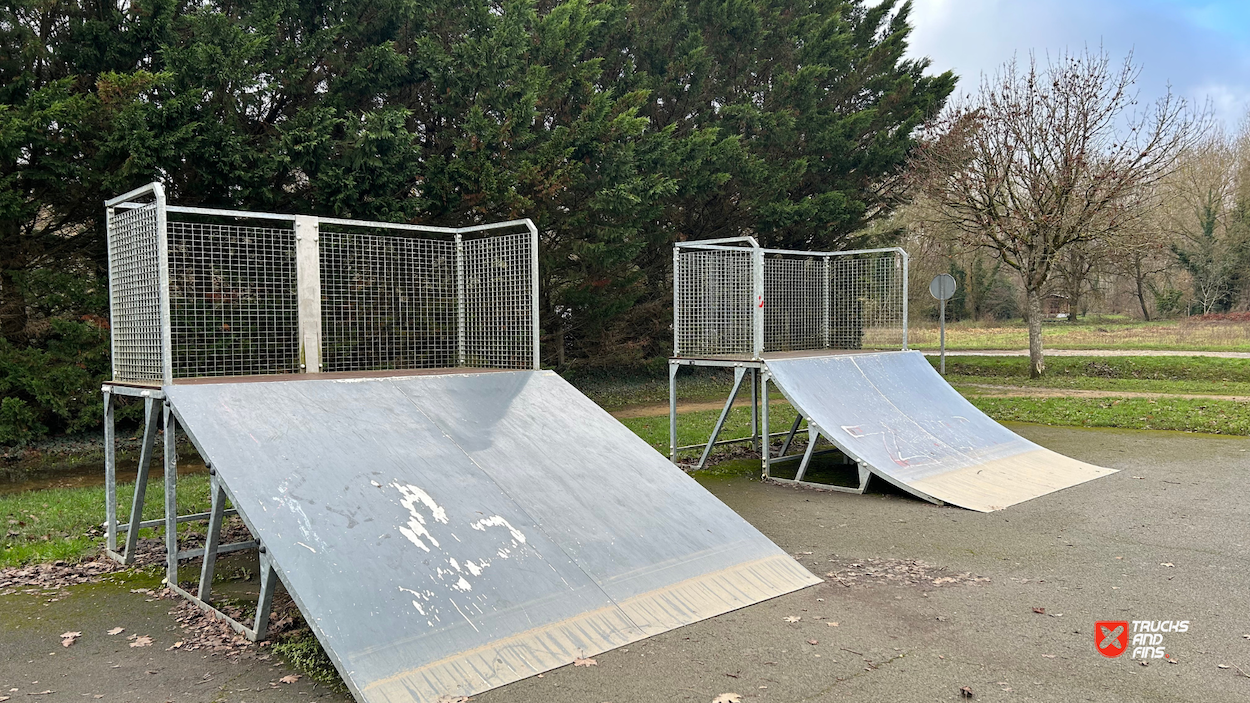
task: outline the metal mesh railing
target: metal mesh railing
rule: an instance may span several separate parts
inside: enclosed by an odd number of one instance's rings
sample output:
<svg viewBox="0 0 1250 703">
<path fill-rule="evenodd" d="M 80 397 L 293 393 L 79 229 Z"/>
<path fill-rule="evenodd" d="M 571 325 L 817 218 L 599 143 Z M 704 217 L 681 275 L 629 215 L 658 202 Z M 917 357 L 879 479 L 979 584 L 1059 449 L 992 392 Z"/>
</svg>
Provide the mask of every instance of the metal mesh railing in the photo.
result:
<svg viewBox="0 0 1250 703">
<path fill-rule="evenodd" d="M 320 239 L 322 302 L 322 370 L 327 371 L 347 371 L 449 367 L 457 365 L 457 332 L 454 241 L 359 233 L 321 232 Z"/>
<path fill-rule="evenodd" d="M 114 378 L 149 382 L 160 382 L 163 378 L 158 223 L 158 207 L 156 203 L 149 203 L 133 209 L 109 211 L 108 235 L 112 345 Z"/>
<path fill-rule="evenodd" d="M 750 239 L 721 241 L 749 243 L 751 247 L 693 243 L 677 246 L 675 257 L 675 356 L 752 356 L 758 346 L 763 353 L 828 349 L 885 349 L 906 347 L 906 254 L 897 249 L 844 252 L 804 252 L 758 249 Z M 755 339 L 755 313 L 762 314 L 762 339 Z M 756 291 L 755 274 L 762 280 L 762 290 Z M 762 308 L 756 296 L 763 294 Z"/>
<path fill-rule="evenodd" d="M 507 368 L 532 368 L 534 361 L 534 339 L 531 255 L 531 236 L 526 232 L 463 241 L 464 353 L 459 365 L 474 367 Z"/>
<path fill-rule="evenodd" d="M 894 251 L 830 257 L 829 347 L 836 349 L 886 349 L 906 346 L 905 291 L 906 268 L 902 255 Z"/>
<path fill-rule="evenodd" d="M 752 252 L 746 249 L 707 250 L 678 248 L 675 260 L 675 308 L 674 317 L 676 354 L 686 356 L 744 354 L 750 355 L 753 351 L 753 311 Z"/>
<path fill-rule="evenodd" d="M 294 230 L 172 221 L 167 224 L 172 362 L 174 378 L 291 373 L 299 371 L 298 322 Z"/>
</svg>

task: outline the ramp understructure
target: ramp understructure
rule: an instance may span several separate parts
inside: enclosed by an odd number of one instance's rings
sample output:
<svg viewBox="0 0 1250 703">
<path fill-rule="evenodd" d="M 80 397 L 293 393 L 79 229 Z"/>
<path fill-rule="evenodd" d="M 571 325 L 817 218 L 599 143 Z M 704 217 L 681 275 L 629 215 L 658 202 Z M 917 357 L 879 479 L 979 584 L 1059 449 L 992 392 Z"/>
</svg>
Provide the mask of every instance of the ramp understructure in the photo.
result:
<svg viewBox="0 0 1250 703">
<path fill-rule="evenodd" d="M 620 645 L 817 583 L 816 578 L 630 431 L 551 371 L 501 371 L 380 378 L 176 384 L 163 389 L 179 423 L 212 466 L 217 479 L 359 701 L 395 702 L 474 694 Z"/>
<path fill-rule="evenodd" d="M 813 252 L 764 249 L 750 237 L 677 243 L 674 250 L 674 355 L 670 360 L 670 459 L 676 463 L 680 451 L 701 450 L 696 467 L 704 466 L 716 445 L 749 442 L 761 451 L 764 477 L 862 494 L 874 475 L 922 498 L 981 511 L 996 510 L 1114 472 L 1048 451 L 991 420 L 955 391 L 918 352 L 907 351 L 908 256 L 899 248 L 833 252 Z M 682 366 L 731 368 L 735 378 L 727 401 L 706 443 L 677 446 L 677 375 Z M 856 485 L 817 484 L 807 477 L 815 453 L 840 451 L 858 471 Z M 751 436 L 719 439 L 737 397 L 744 384 L 750 387 Z M 773 433 L 769 425 L 769 384 L 775 384 L 796 412 L 788 431 Z M 781 462 L 798 462 L 793 479 L 775 476 L 771 468 Z M 803 430 L 808 440 L 802 453 L 787 453 Z M 822 438 L 837 449 L 819 449 Z"/>
</svg>

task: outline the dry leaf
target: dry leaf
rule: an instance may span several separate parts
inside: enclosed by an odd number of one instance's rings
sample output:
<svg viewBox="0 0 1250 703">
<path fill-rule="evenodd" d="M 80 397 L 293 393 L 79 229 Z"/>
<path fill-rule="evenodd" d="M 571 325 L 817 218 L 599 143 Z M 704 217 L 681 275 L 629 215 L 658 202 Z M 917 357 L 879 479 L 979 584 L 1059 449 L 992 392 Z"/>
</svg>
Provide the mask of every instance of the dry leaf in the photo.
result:
<svg viewBox="0 0 1250 703">
<path fill-rule="evenodd" d="M 573 663 L 575 667 L 584 667 L 597 666 L 597 662 L 594 658 L 581 657 L 577 657 Z"/>
<path fill-rule="evenodd" d="M 70 647 L 82 633 L 75 631 L 73 632 L 66 632 L 61 634 L 61 643 L 63 647 Z"/>
<path fill-rule="evenodd" d="M 742 699 L 741 695 L 736 693 L 728 692 L 719 695 L 713 699 L 712 703 L 741 703 Z"/>
<path fill-rule="evenodd" d="M 121 627 L 115 627 L 106 632 L 109 635 L 116 635 L 121 633 L 125 631 L 125 628 Z"/>
<path fill-rule="evenodd" d="M 1037 614 L 1045 614 L 1046 612 L 1045 608 L 1043 607 L 1033 607 L 1031 611 Z"/>
<path fill-rule="evenodd" d="M 807 641 L 809 645 L 816 645 L 818 644 L 818 640 L 812 639 L 811 639 Z"/>
<path fill-rule="evenodd" d="M 1045 658 L 1052 658 L 1050 659 L 1056 658 L 1056 655 L 1050 654 L 1042 654 L 1041 656 Z"/>
<path fill-rule="evenodd" d="M 2 702 L 7 701 L 10 699 L 10 696 L 0 696 L 0 703 L 4 703 Z"/>
<path fill-rule="evenodd" d="M 789 623 L 796 623 L 801 620 L 801 616 L 787 616 L 783 619 Z"/>
<path fill-rule="evenodd" d="M 839 622 L 826 622 L 827 626 L 834 627 L 835 627 L 839 626 Z"/>
<path fill-rule="evenodd" d="M 152 638 L 149 636 L 140 636 L 135 639 L 128 645 L 133 648 L 150 646 L 153 642 Z"/>
<path fill-rule="evenodd" d="M 962 686 L 959 690 L 961 697 L 966 698 L 970 698 L 974 697 L 971 687 L 967 686 Z"/>
<path fill-rule="evenodd" d="M 1227 669 L 1231 668 L 1227 665 L 1221 664 L 1216 666 L 1218 667 L 1216 668 L 1223 669 Z"/>
<path fill-rule="evenodd" d="M 1174 568 L 1174 564 L 1170 562 L 1164 562 L 1159 565 L 1169 568 Z"/>
<path fill-rule="evenodd" d="M 292 684 L 297 682 L 301 677 L 301 675 L 295 674 L 290 674 L 279 679 L 280 683 L 288 684 Z"/>
</svg>

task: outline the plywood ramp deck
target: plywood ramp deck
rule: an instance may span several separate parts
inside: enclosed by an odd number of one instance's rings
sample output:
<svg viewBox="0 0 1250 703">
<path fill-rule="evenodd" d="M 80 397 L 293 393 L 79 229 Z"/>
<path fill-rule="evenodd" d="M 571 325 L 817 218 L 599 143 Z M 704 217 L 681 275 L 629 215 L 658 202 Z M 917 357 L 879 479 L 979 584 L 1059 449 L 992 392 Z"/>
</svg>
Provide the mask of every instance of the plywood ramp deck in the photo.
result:
<svg viewBox="0 0 1250 703">
<path fill-rule="evenodd" d="M 825 355 L 766 359 L 767 371 L 789 402 L 822 431 L 822 435 L 878 476 L 918 496 L 985 512 L 997 510 L 1115 472 L 1055 453 L 1017 435 L 982 413 L 943 380 L 919 351 Z"/>
<path fill-rule="evenodd" d="M 546 370 L 172 385 L 164 389 L 181 424 L 225 484 L 240 515 L 268 550 L 283 581 L 358 701 L 398 703 L 472 695 L 642 638 L 818 583 L 818 579 L 620 423 L 556 375 Z"/>
</svg>

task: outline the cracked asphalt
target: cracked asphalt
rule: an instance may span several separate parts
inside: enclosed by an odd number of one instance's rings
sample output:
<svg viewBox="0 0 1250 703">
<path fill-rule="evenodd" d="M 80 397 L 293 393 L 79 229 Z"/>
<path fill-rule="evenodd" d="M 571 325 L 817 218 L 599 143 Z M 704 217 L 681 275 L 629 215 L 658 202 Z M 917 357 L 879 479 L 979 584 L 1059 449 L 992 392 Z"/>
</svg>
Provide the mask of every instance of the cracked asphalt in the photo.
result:
<svg viewBox="0 0 1250 703">
<path fill-rule="evenodd" d="M 722 693 L 736 693 L 745 701 L 961 701 L 961 686 L 983 701 L 1250 701 L 1250 653 L 1250 440 L 1173 433 L 1015 426 L 1016 431 L 1050 448 L 1121 472 L 989 515 L 929 504 L 886 489 L 861 496 L 769 485 L 742 478 L 700 478 L 706 487 L 826 581 L 819 585 L 596 656 L 596 666 L 566 667 L 476 696 L 476 703 L 617 703 L 687 701 L 709 703 Z M 304 678 L 292 685 L 277 682 L 292 670 L 262 651 L 238 659 L 167 649 L 180 635 L 166 602 L 131 593 L 132 583 L 105 583 L 68 588 L 57 601 L 26 594 L 0 596 L 0 700 L 33 701 L 253 701 L 350 700 Z M 1094 649 L 1094 622 L 1100 620 L 1190 620 L 1189 632 L 1163 635 L 1167 659 L 1105 658 Z M 153 636 L 153 646 L 133 649 L 123 637 L 135 633 Z M 72 647 L 61 648 L 58 635 L 69 630 L 85 633 Z M 106 630 L 126 626 L 126 635 L 108 636 Z"/>
</svg>

